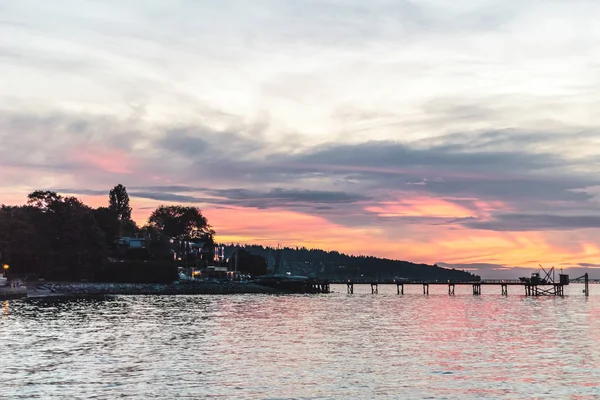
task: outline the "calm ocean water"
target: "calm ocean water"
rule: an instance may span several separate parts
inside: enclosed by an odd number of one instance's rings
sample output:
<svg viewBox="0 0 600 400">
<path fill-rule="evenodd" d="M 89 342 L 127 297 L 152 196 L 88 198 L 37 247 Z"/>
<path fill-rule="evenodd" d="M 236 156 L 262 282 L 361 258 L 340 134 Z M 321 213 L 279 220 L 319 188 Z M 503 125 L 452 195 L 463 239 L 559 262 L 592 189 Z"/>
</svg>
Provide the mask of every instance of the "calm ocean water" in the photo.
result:
<svg viewBox="0 0 600 400">
<path fill-rule="evenodd" d="M 379 295 L 371 295 L 369 286 L 356 287 L 354 296 L 345 294 L 346 286 L 334 286 L 332 295 L 300 296 L 235 295 L 223 296 L 118 296 L 102 300 L 50 301 L 8 301 L 0 311 L 0 399 L 37 398 L 91 398 L 170 399 L 174 398 L 277 399 L 425 399 L 526 398 L 585 399 L 600 398 L 600 285 L 591 285 L 591 297 L 584 298 L 581 285 L 570 285 L 564 298 L 524 298 L 521 288 L 509 288 L 509 297 L 500 297 L 500 287 L 483 287 L 483 296 L 472 296 L 470 287 L 457 288 L 457 295 L 449 298 L 446 287 L 431 287 L 429 297 L 422 296 L 420 286 L 407 287 L 405 296 L 396 296 L 394 286 L 380 287 Z"/>
</svg>

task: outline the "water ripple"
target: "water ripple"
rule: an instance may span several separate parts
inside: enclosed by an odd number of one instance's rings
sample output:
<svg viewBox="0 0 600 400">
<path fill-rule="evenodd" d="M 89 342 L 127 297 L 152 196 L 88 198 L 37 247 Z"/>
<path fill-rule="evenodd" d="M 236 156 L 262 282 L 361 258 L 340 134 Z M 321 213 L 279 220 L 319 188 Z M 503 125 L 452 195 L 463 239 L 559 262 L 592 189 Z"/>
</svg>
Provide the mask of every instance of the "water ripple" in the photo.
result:
<svg viewBox="0 0 600 400">
<path fill-rule="evenodd" d="M 101 299 L 13 301 L 5 304 L 0 320 L 1 398 L 107 398 L 124 397 L 132 399 L 211 398 L 280 399 L 448 399 L 597 398 L 600 394 L 600 355 L 600 296 L 583 297 L 577 286 L 570 287 L 565 298 L 525 298 L 518 293 L 503 297 L 492 292 L 475 297 L 457 287 L 457 296 L 448 297 L 441 288 L 432 288 L 430 297 L 421 295 L 417 288 L 403 296 L 396 296 L 394 287 L 381 287 L 379 295 L 370 295 L 368 287 L 358 287 L 355 295 L 346 295 L 344 286 L 334 287 L 339 293 L 321 296 L 276 296 L 254 295 L 210 296 L 119 296 Z"/>
</svg>

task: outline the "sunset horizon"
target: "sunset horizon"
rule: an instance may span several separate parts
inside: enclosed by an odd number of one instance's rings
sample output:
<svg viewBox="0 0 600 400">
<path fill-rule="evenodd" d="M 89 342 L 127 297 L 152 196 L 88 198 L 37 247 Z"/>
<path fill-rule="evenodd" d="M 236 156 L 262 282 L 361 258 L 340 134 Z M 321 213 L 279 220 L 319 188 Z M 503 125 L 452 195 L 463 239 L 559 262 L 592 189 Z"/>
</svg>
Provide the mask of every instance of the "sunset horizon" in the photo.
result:
<svg viewBox="0 0 600 400">
<path fill-rule="evenodd" d="M 303 247 L 328 251 L 334 251 L 355 256 L 369 256 L 427 264 L 463 270 L 488 278 L 514 279 L 518 276 L 525 275 L 542 268 L 549 269 L 554 266 L 557 271 L 564 270 L 574 276 L 579 276 L 586 272 L 593 274 L 597 266 L 590 263 L 570 263 L 557 260 L 556 254 L 550 254 L 538 259 L 521 260 L 518 247 L 514 256 L 517 261 L 513 263 L 500 263 L 498 257 L 480 258 L 478 248 L 471 252 L 466 248 L 461 248 L 454 253 L 450 247 L 461 243 L 456 239 L 448 243 L 440 244 L 432 243 L 439 252 L 430 255 L 431 243 L 412 241 L 406 241 L 398 245 L 382 241 L 370 243 L 377 236 L 377 231 L 366 232 L 360 229 L 347 229 L 319 217 L 291 211 L 264 209 L 222 207 L 201 209 L 203 214 L 216 232 L 215 242 L 224 244 L 257 245 L 268 247 Z M 136 197 L 136 186 L 126 186 L 131 197 L 132 219 L 141 227 L 147 225 L 149 216 L 155 208 L 161 205 L 183 204 L 196 207 L 197 203 L 158 201 Z M 78 194 L 73 190 L 45 188 L 40 190 L 52 190 L 63 196 L 75 196 L 85 204 L 94 207 L 107 207 L 109 189 L 104 190 L 98 189 L 95 194 Z M 500 240 L 498 236 L 483 236 L 463 238 L 464 246 L 479 241 Z M 515 242 L 515 248 L 519 242 L 526 249 L 528 243 L 522 240 L 527 236 L 521 236 L 521 241 Z M 11 205 L 24 205 L 27 199 L 25 194 L 22 201 Z M 364 240 L 362 247 L 358 248 L 355 243 L 360 240 Z M 501 245 L 502 241 L 489 243 Z M 289 229 L 290 223 L 297 228 Z M 532 243 L 537 249 L 540 244 Z M 514 254 L 505 250 L 505 254 Z"/>
</svg>

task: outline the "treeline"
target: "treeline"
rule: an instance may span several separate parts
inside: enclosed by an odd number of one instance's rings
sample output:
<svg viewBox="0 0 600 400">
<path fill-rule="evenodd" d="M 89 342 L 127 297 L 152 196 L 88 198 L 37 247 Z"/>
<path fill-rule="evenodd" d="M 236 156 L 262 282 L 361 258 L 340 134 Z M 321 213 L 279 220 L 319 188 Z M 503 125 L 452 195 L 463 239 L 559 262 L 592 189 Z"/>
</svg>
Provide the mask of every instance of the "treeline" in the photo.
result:
<svg viewBox="0 0 600 400">
<path fill-rule="evenodd" d="M 126 263 L 118 267 L 108 261 L 115 254 L 119 237 L 126 236 L 148 237 L 150 243 L 156 244 L 149 255 L 150 261 L 165 261 L 148 268 L 172 267 L 173 261 L 172 253 L 159 250 L 168 248 L 158 245 L 171 238 L 212 241 L 214 232 L 199 209 L 194 207 L 172 206 L 159 206 L 151 215 L 146 226 L 140 227 L 132 220 L 128 194 L 124 186 L 118 185 L 108 192 L 108 204 L 104 207 L 92 208 L 73 196 L 63 196 L 51 191 L 34 191 L 28 195 L 26 204 L 21 206 L 0 205 L 0 263 L 10 265 L 9 273 L 16 276 L 52 280 L 111 280 L 120 281 L 118 270 L 126 267 Z M 131 271 L 125 271 L 122 276 L 131 275 Z M 163 276 L 162 271 L 157 271 L 157 276 Z"/>
<path fill-rule="evenodd" d="M 466 271 L 443 268 L 436 265 L 418 264 L 406 261 L 366 256 L 356 256 L 344 254 L 336 251 L 327 251 L 316 249 L 284 247 L 280 249 L 255 245 L 240 246 L 231 244 L 226 247 L 226 254 L 234 254 L 235 248 L 242 248 L 248 253 L 263 257 L 269 262 L 269 270 L 273 271 L 275 264 L 279 263 L 279 272 L 311 276 L 330 279 L 365 278 L 399 278 L 431 280 L 478 280 L 479 277 Z"/>
</svg>

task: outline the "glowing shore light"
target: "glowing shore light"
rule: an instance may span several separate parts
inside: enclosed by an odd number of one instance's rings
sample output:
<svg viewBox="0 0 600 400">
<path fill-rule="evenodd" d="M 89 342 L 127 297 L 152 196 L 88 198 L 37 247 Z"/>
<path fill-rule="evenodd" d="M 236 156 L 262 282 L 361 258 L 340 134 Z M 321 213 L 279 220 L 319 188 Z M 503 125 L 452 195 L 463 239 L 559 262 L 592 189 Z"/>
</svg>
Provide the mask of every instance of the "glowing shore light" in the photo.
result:
<svg viewBox="0 0 600 400">
<path fill-rule="evenodd" d="M 4 270 L 8 270 L 9 269 L 9 265 L 8 264 L 4 264 L 3 267 Z"/>
</svg>

